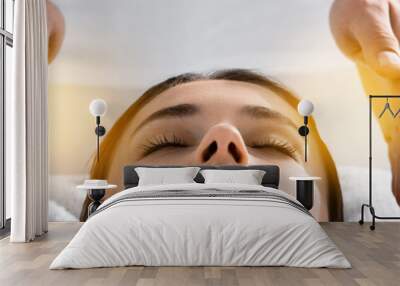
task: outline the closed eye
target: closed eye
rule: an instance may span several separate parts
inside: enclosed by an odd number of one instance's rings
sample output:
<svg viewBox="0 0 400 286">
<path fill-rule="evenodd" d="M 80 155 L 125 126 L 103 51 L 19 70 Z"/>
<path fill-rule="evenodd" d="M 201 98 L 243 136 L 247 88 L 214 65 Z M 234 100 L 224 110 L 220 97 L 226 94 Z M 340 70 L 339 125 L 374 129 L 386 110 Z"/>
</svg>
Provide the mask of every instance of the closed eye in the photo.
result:
<svg viewBox="0 0 400 286">
<path fill-rule="evenodd" d="M 147 141 L 148 142 L 142 145 L 143 152 L 143 156 L 145 156 L 150 155 L 150 154 L 165 148 L 172 147 L 188 147 L 188 144 L 185 143 L 184 140 L 172 134 L 171 136 L 164 135 L 158 136 L 154 138 Z"/>
<path fill-rule="evenodd" d="M 272 137 L 268 137 L 259 141 L 253 142 L 253 143 L 249 145 L 249 147 L 257 149 L 271 148 L 292 158 L 297 161 L 299 161 L 298 152 L 297 148 L 288 142 L 284 140 Z"/>
</svg>

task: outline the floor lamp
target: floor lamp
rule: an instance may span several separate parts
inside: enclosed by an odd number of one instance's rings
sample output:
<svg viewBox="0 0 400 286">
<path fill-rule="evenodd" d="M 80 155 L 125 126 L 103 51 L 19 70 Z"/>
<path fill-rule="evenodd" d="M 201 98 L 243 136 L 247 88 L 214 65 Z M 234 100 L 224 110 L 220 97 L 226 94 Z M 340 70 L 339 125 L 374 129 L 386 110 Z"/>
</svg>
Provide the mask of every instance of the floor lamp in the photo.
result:
<svg viewBox="0 0 400 286">
<path fill-rule="evenodd" d="M 372 105 L 374 100 L 379 100 L 386 99 L 386 102 L 384 108 L 380 114 L 379 118 L 383 116 L 388 111 L 392 117 L 395 118 L 398 116 L 400 117 L 400 109 L 395 114 L 390 106 L 389 99 L 392 98 L 400 98 L 400 95 L 370 95 L 369 98 L 369 200 L 368 204 L 362 204 L 361 209 L 361 218 L 359 222 L 361 226 L 364 222 L 364 207 L 369 208 L 370 212 L 372 216 L 372 225 L 370 225 L 370 229 L 373 230 L 375 229 L 375 219 L 388 220 L 395 220 L 400 219 L 400 217 L 388 217 L 380 216 L 376 215 L 375 208 L 373 207 L 372 194 L 372 116 L 373 118 L 372 111 Z"/>
</svg>

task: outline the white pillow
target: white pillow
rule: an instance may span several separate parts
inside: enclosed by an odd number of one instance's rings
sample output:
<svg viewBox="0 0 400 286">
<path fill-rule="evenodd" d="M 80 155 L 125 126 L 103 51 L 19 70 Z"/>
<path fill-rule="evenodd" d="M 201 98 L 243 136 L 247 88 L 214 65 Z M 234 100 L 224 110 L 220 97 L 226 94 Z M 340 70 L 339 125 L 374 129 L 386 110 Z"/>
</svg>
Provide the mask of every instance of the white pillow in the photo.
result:
<svg viewBox="0 0 400 286">
<path fill-rule="evenodd" d="M 208 169 L 205 170 L 201 170 L 200 172 L 204 178 L 206 183 L 227 183 L 242 184 L 257 185 L 261 185 L 263 178 L 266 172 L 262 170 L 228 170 Z"/>
<path fill-rule="evenodd" d="M 138 175 L 139 179 L 138 186 L 153 185 L 176 184 L 195 183 L 194 179 L 201 168 L 197 167 L 180 167 L 176 168 L 172 167 L 170 168 L 166 167 L 162 168 L 154 168 L 138 167 L 134 169 Z"/>
</svg>

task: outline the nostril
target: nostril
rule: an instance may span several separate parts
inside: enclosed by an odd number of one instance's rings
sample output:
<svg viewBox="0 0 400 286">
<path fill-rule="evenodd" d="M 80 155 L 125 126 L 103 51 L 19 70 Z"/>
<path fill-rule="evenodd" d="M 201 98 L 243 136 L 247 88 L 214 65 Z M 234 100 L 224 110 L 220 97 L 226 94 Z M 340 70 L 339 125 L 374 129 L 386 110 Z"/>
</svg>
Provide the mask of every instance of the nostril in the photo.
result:
<svg viewBox="0 0 400 286">
<path fill-rule="evenodd" d="M 241 157 L 241 155 L 235 144 L 231 142 L 228 146 L 228 150 L 229 152 L 233 157 L 236 162 L 236 163 L 240 163 Z"/>
<path fill-rule="evenodd" d="M 207 162 L 216 152 L 218 147 L 216 141 L 213 141 L 204 151 L 202 155 L 203 161 L 203 162 Z"/>
</svg>

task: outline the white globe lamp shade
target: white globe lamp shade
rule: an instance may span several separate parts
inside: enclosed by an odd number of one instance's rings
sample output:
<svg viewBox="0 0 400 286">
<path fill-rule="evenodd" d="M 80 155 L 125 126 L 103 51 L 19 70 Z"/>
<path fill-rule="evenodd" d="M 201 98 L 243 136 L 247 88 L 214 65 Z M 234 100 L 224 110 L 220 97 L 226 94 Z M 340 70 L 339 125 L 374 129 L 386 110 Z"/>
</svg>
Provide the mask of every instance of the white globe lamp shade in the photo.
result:
<svg viewBox="0 0 400 286">
<path fill-rule="evenodd" d="M 106 113 L 107 109 L 107 105 L 105 101 L 101 99 L 95 99 L 90 103 L 89 108 L 91 114 L 96 117 L 98 116 L 102 116 Z"/>
<path fill-rule="evenodd" d="M 312 102 L 308 100 L 304 99 L 300 101 L 298 105 L 298 112 L 303 116 L 307 116 L 311 115 L 314 109 L 314 106 Z"/>
</svg>

